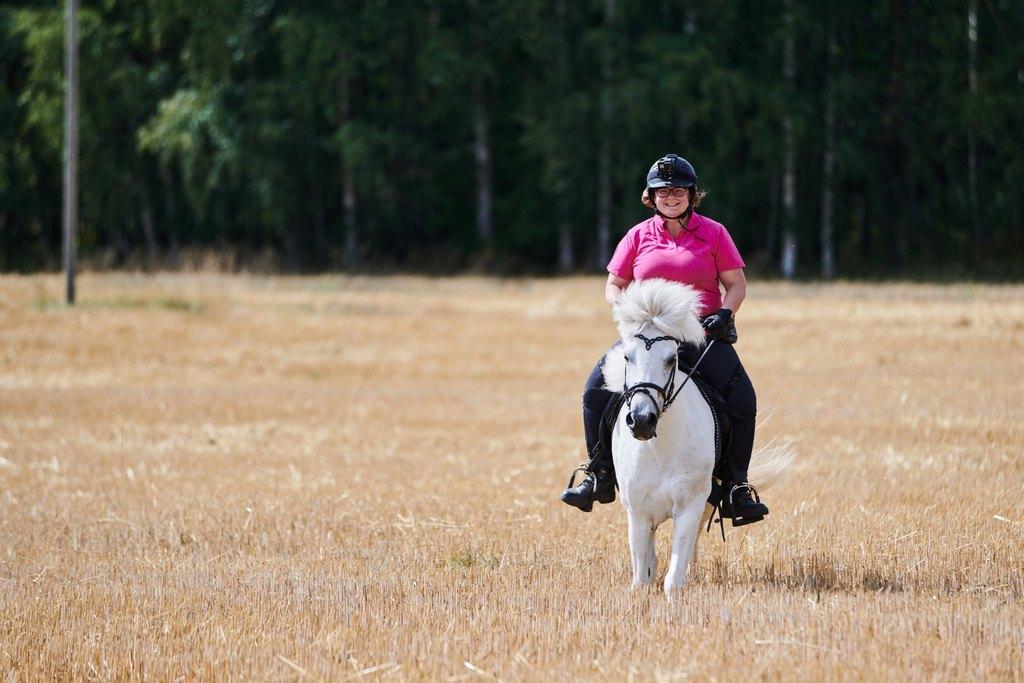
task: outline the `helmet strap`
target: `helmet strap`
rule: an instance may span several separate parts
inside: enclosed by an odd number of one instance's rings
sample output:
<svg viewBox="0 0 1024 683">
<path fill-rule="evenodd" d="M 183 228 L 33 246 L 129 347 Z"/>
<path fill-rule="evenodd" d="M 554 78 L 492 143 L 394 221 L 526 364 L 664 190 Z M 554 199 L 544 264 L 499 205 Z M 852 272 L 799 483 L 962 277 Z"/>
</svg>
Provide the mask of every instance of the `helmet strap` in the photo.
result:
<svg viewBox="0 0 1024 683">
<path fill-rule="evenodd" d="M 677 220 L 681 222 L 683 230 L 688 230 L 687 226 L 689 219 L 693 212 L 692 208 L 688 208 L 683 214 L 673 218 L 668 217 L 655 207 L 655 213 L 660 216 L 666 221 Z"/>
</svg>

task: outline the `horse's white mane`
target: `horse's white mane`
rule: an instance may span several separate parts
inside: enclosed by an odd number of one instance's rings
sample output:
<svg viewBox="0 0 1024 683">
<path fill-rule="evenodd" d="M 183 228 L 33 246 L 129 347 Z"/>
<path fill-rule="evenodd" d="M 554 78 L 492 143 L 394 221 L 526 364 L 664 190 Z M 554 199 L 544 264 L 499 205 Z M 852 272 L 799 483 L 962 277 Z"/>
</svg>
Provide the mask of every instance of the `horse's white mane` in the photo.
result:
<svg viewBox="0 0 1024 683">
<path fill-rule="evenodd" d="M 625 289 L 613 308 L 613 314 L 620 336 L 625 339 L 638 333 L 645 326 L 652 325 L 664 334 L 673 336 L 687 343 L 702 344 L 706 336 L 698 318 L 701 303 L 699 292 L 689 286 L 660 279 L 649 279 L 634 282 Z"/>
<path fill-rule="evenodd" d="M 663 334 L 675 337 L 686 343 L 704 344 L 705 334 L 697 316 L 701 306 L 700 293 L 691 287 L 661 279 L 646 279 L 635 281 L 625 289 L 613 307 L 613 315 L 621 338 L 625 340 L 640 332 L 644 327 L 651 325 Z M 605 358 L 604 375 L 607 388 L 617 391 L 621 390 L 625 371 L 621 353 L 611 353 Z"/>
</svg>

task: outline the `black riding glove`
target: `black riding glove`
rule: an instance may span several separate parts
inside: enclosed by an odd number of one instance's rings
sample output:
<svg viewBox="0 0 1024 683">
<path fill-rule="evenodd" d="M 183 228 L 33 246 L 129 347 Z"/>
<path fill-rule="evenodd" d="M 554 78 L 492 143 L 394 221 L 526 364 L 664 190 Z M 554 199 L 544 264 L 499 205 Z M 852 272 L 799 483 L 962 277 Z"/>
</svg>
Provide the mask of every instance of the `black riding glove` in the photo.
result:
<svg viewBox="0 0 1024 683">
<path fill-rule="evenodd" d="M 733 327 L 733 312 L 727 308 L 722 308 L 717 311 L 707 316 L 701 321 L 707 335 L 711 339 L 725 341 L 729 341 L 730 331 Z"/>
</svg>

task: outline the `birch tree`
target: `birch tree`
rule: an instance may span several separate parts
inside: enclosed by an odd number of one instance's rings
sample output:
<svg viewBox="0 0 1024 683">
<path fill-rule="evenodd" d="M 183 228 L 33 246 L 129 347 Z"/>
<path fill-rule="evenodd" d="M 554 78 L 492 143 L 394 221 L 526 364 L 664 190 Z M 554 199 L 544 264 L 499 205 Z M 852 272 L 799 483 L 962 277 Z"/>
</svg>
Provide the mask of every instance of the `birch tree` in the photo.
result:
<svg viewBox="0 0 1024 683">
<path fill-rule="evenodd" d="M 614 22 L 616 7 L 616 0 L 604 0 L 604 24 L 605 34 L 601 44 L 601 74 L 600 113 L 600 145 L 598 167 L 599 180 L 598 189 L 597 267 L 603 271 L 610 258 L 610 232 L 612 205 L 612 154 L 611 149 L 613 132 L 612 127 L 612 98 L 614 55 L 614 46 L 617 39 Z"/>
<path fill-rule="evenodd" d="M 822 156 L 822 169 L 821 186 L 822 190 L 820 235 L 821 261 L 821 273 L 823 278 L 830 279 L 835 276 L 834 213 L 835 119 L 835 98 L 833 82 L 837 59 L 836 22 L 834 9 L 830 9 L 827 22 L 827 79 L 824 91 L 824 148 Z"/>
<path fill-rule="evenodd" d="M 793 13 L 793 0 L 784 0 L 783 20 L 784 24 L 784 38 L 782 70 L 786 96 L 783 107 L 782 130 L 783 140 L 782 201 L 782 222 L 780 252 L 780 274 L 789 280 L 795 276 L 797 263 L 796 210 L 796 172 L 795 168 L 796 144 L 792 107 L 795 96 L 796 65 L 795 60 L 795 19 Z"/>
<path fill-rule="evenodd" d="M 487 244 L 493 238 L 493 191 L 491 173 L 491 149 L 486 96 L 486 70 L 488 66 L 484 53 L 485 28 L 480 11 L 479 0 L 468 0 L 468 9 L 471 22 L 472 60 L 473 65 L 471 80 L 473 151 L 476 186 L 476 202 L 475 223 L 477 237 L 481 244 Z"/>
</svg>

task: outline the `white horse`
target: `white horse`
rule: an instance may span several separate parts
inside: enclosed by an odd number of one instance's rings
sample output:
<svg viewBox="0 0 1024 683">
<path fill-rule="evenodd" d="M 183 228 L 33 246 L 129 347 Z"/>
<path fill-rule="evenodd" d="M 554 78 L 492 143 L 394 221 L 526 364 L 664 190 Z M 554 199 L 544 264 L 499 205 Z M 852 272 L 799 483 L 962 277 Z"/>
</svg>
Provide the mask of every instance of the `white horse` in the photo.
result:
<svg viewBox="0 0 1024 683">
<path fill-rule="evenodd" d="M 688 286 L 656 279 L 633 282 L 623 293 L 612 309 L 622 342 L 606 355 L 604 370 L 605 387 L 616 392 L 630 387 L 614 428 L 612 446 L 614 465 L 623 505 L 627 512 L 634 587 L 654 582 L 657 569 L 654 532 L 659 524 L 672 517 L 674 523 L 671 560 L 663 583 L 666 594 L 685 585 L 689 565 L 695 556 L 700 529 L 714 511 L 706 502 L 710 492 L 715 461 L 715 422 L 708 404 L 693 381 L 684 383 L 685 375 L 676 371 L 678 349 L 681 344 L 705 345 L 705 334 L 698 318 L 699 294 Z M 788 464 L 791 455 L 786 447 L 761 450 L 751 464 L 750 480 L 758 488 L 767 487 Z"/>
</svg>

